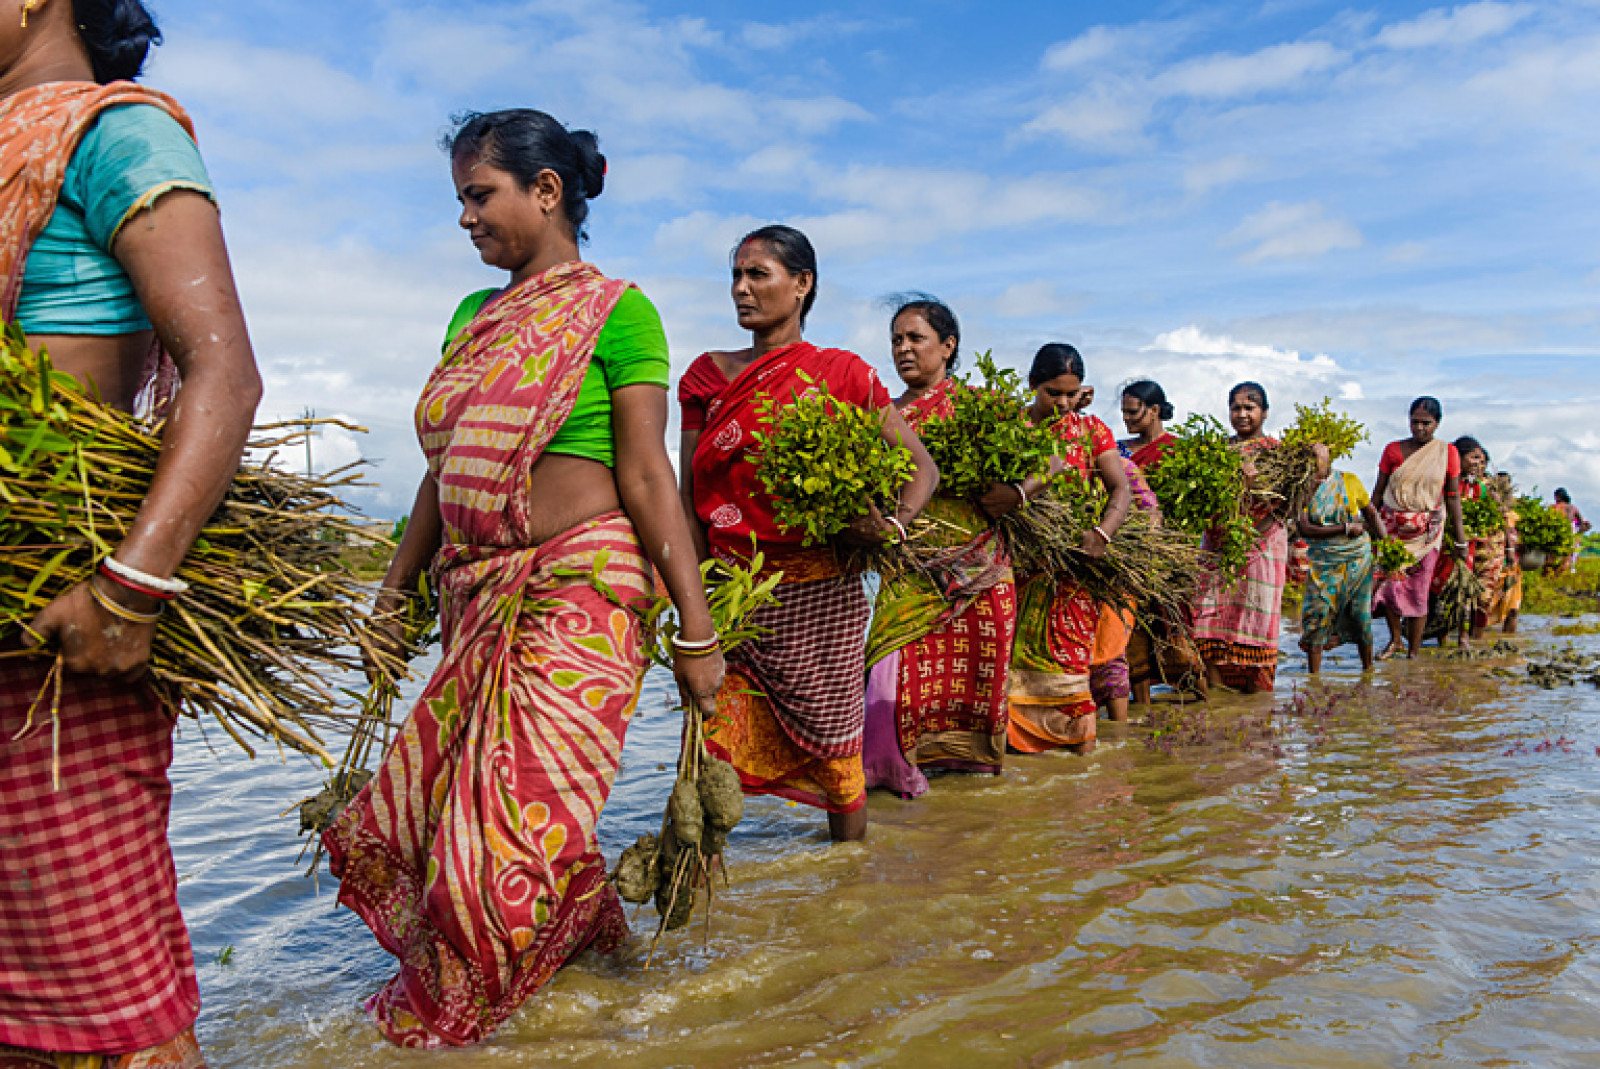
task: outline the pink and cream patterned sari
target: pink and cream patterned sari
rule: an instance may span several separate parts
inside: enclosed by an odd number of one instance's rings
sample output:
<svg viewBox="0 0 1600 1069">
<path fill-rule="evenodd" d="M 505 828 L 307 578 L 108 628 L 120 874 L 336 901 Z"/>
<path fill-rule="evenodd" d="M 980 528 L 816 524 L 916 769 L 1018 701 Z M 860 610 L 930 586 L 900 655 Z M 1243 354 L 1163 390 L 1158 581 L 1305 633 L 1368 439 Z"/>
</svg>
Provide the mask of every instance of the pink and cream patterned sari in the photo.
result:
<svg viewBox="0 0 1600 1069">
<path fill-rule="evenodd" d="M 343 904 L 357 912 L 400 963 L 400 971 L 367 1005 L 386 1037 L 403 1046 L 465 1045 L 482 1040 L 573 956 L 586 948 L 614 949 L 628 929 L 595 839 L 595 824 L 610 792 L 646 665 L 634 606 L 652 594 L 651 575 L 630 522 L 620 511 L 596 517 L 538 546 L 527 536 L 536 504 L 528 495 L 530 470 L 574 405 L 600 330 L 628 283 L 606 279 L 590 265 L 568 262 L 526 281 L 486 306 L 446 353 L 418 402 L 417 425 L 431 472 L 437 480 L 445 540 L 432 569 L 441 604 L 443 658 L 371 782 L 325 835 Z"/>
</svg>

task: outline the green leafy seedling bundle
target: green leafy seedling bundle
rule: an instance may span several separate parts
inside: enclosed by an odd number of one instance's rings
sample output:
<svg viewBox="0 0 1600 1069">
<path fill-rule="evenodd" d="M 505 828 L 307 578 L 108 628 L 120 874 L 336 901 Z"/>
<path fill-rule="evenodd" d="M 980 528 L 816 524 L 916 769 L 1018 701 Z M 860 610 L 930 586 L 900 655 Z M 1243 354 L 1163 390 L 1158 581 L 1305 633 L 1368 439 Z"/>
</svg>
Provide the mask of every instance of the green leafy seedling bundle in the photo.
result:
<svg viewBox="0 0 1600 1069">
<path fill-rule="evenodd" d="M 940 493 L 952 497 L 975 499 L 982 496 L 992 483 L 1010 484 L 1046 472 L 1050 459 L 1059 451 L 1059 441 L 1047 425 L 1036 425 L 1026 417 L 1028 394 L 1015 370 L 999 368 L 988 351 L 977 357 L 977 371 L 982 380 L 961 379 L 952 393 L 953 414 L 928 420 L 920 434 L 940 472 Z"/>
</svg>

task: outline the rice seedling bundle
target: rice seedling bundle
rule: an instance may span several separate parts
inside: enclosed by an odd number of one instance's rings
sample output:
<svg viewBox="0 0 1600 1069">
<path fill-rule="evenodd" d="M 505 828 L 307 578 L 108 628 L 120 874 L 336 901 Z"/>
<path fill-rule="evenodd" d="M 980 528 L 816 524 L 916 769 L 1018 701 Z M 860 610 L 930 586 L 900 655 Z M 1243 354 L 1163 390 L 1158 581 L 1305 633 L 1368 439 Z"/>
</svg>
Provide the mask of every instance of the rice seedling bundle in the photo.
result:
<svg viewBox="0 0 1600 1069">
<path fill-rule="evenodd" d="M 1177 439 L 1165 453 L 1162 463 L 1146 477 L 1160 502 L 1165 525 L 1193 536 L 1213 535 L 1211 550 L 1214 566 L 1226 579 L 1241 574 L 1256 543 L 1256 527 L 1243 508 L 1246 494 L 1242 455 L 1231 443 L 1229 433 L 1215 418 L 1196 413 L 1174 432 Z"/>
<path fill-rule="evenodd" d="M 940 470 L 940 493 L 947 496 L 974 499 L 983 495 L 993 483 L 1011 484 L 1046 472 L 1051 458 L 1059 451 L 1059 440 L 1047 425 L 1036 425 L 1026 417 L 1027 394 L 1016 371 L 998 368 L 989 352 L 976 357 L 980 383 L 964 377 L 951 393 L 953 414 L 928 420 L 921 430 L 921 439 Z"/>
<path fill-rule="evenodd" d="M 340 548 L 360 531 L 336 492 L 357 480 L 349 468 L 320 477 L 298 476 L 276 467 L 268 461 L 244 464 L 177 574 L 191 589 L 171 604 L 157 626 L 149 668 L 151 681 L 165 702 L 189 717 L 214 720 L 247 754 L 255 755 L 247 736 L 265 739 L 334 765 L 320 733 L 355 721 L 331 680 L 359 666 L 367 640 L 366 589 L 337 565 Z M 0 638 L 16 639 L 39 609 L 88 577 L 125 537 L 153 479 L 161 448 L 160 430 L 105 405 L 51 365 L 46 352 L 31 350 L 21 330 L 11 324 L 0 345 Z M 252 448 L 270 452 L 298 444 L 310 429 L 301 424 L 259 427 Z M 385 671 L 398 676 L 405 669 L 386 655 L 368 650 Z"/>
<path fill-rule="evenodd" d="M 1419 563 L 1401 540 L 1391 537 L 1378 541 L 1374 548 L 1374 553 L 1377 572 L 1382 578 L 1393 578 L 1401 576 Z"/>
<path fill-rule="evenodd" d="M 1523 550 L 1542 551 L 1552 559 L 1562 559 L 1576 552 L 1578 545 L 1577 533 L 1566 516 L 1547 506 L 1537 496 L 1525 495 L 1517 499 L 1515 509 L 1518 519 L 1518 536 Z"/>
<path fill-rule="evenodd" d="M 759 418 L 767 429 L 755 433 L 758 477 L 774 500 L 776 522 L 785 530 L 802 530 L 806 546 L 823 544 L 866 513 L 869 501 L 888 514 L 915 470 L 910 450 L 882 439 L 883 415 L 831 397 L 824 388 L 817 388 L 784 404 L 769 395 L 758 401 Z"/>
<path fill-rule="evenodd" d="M 1256 453 L 1254 459 L 1256 473 L 1251 490 L 1252 504 L 1258 509 L 1264 508 L 1279 522 L 1288 525 L 1306 508 L 1317 484 L 1317 462 L 1315 446 L 1323 445 L 1333 461 L 1350 455 L 1359 444 L 1368 438 L 1363 425 L 1332 410 L 1330 399 L 1325 398 L 1318 406 L 1295 405 L 1297 420 L 1282 435 L 1278 446 Z"/>
<path fill-rule="evenodd" d="M 1482 540 L 1506 529 L 1505 517 L 1498 501 L 1489 494 L 1472 499 L 1462 498 L 1462 512 L 1465 532 L 1469 539 Z"/>
<path fill-rule="evenodd" d="M 1456 560 L 1432 608 L 1437 623 L 1442 633 L 1449 634 L 1466 629 L 1471 623 L 1472 615 L 1484 598 L 1485 586 L 1469 564 Z"/>
</svg>

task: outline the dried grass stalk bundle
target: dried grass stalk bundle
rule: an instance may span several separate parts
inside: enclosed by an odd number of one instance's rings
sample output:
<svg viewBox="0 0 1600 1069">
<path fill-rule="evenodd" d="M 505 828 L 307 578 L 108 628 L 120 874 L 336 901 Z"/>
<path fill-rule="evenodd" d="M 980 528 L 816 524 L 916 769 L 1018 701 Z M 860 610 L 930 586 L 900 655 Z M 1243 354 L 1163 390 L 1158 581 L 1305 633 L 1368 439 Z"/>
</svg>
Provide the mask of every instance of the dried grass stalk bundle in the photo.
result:
<svg viewBox="0 0 1600 1069">
<path fill-rule="evenodd" d="M 252 757 L 251 735 L 335 764 L 320 735 L 325 728 L 347 728 L 358 717 L 328 680 L 359 667 L 366 639 L 366 589 L 338 565 L 339 548 L 352 536 L 366 537 L 337 493 L 358 481 L 350 467 L 319 477 L 298 476 L 273 466 L 272 452 L 302 442 L 311 427 L 301 424 L 263 426 L 250 446 L 269 455 L 265 462 L 244 464 L 177 574 L 191 589 L 171 605 L 157 627 L 149 676 L 162 698 L 188 717 L 213 719 Z M 12 324 L 0 345 L 0 586 L 0 637 L 14 639 L 43 606 L 89 576 L 126 535 L 155 475 L 162 431 L 101 403 L 51 366 L 47 353 L 31 351 L 22 332 Z M 378 663 L 398 677 L 404 667 L 374 650 Z"/>
<path fill-rule="evenodd" d="M 1048 492 L 1001 518 L 996 524 L 1019 572 L 1044 573 L 1069 577 L 1097 600 L 1107 604 L 1136 606 L 1150 615 L 1174 621 L 1184 621 L 1208 558 L 1194 538 L 1183 531 L 1156 524 L 1149 514 L 1135 508 L 1112 538 L 1104 558 L 1093 558 L 1082 551 L 1082 534 L 1101 521 L 1109 497 L 1103 489 L 1072 472 L 1053 480 Z"/>
<path fill-rule="evenodd" d="M 1290 525 L 1308 505 L 1317 484 L 1316 445 L 1324 446 L 1333 462 L 1348 456 L 1369 437 L 1363 424 L 1333 410 L 1330 398 L 1324 398 L 1317 406 L 1295 405 L 1296 421 L 1282 434 L 1279 446 L 1254 454 L 1256 475 L 1251 492 L 1251 507 L 1258 510 L 1264 507 L 1280 523 Z"/>
<path fill-rule="evenodd" d="M 1483 601 L 1486 586 L 1467 563 L 1457 560 L 1441 590 L 1433 607 L 1440 630 L 1446 634 L 1462 631 L 1470 625 L 1473 613 Z"/>
</svg>

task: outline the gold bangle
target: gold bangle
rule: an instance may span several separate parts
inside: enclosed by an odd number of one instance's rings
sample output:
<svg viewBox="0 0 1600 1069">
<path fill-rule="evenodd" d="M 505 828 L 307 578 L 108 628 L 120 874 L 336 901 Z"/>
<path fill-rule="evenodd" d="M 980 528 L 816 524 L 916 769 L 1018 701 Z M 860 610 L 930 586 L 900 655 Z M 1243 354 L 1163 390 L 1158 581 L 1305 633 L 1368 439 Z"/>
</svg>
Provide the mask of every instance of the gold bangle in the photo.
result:
<svg viewBox="0 0 1600 1069">
<path fill-rule="evenodd" d="M 157 622 L 161 616 L 161 611 L 151 614 L 138 613 L 117 603 L 104 594 L 94 582 L 92 576 L 88 584 L 93 598 L 105 611 L 118 618 L 131 623 L 146 624 Z"/>
<path fill-rule="evenodd" d="M 703 649 L 697 648 L 683 648 L 674 644 L 674 655 L 692 658 L 706 657 L 721 652 L 720 644 L 711 646 Z"/>
</svg>

